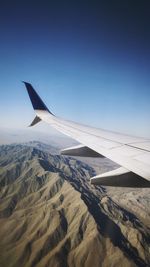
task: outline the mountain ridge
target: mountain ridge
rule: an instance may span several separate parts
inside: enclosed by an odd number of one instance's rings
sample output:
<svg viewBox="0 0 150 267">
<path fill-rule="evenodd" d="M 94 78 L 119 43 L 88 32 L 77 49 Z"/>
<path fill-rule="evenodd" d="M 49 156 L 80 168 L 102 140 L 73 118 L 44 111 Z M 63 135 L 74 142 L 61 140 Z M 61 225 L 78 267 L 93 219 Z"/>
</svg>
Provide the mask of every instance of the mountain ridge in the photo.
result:
<svg viewBox="0 0 150 267">
<path fill-rule="evenodd" d="M 1 197 L 0 220 L 0 236 L 1 242 L 0 249 L 1 253 L 0 257 L 2 266 L 87 266 L 122 266 L 148 266 L 150 262 L 149 248 L 150 240 L 150 229 L 133 214 L 116 203 L 107 195 L 105 188 L 101 187 L 95 187 L 90 184 L 89 178 L 96 172 L 86 164 L 75 159 L 51 154 L 33 147 L 22 145 L 6 145 L 0 147 L 0 179 Z"/>
</svg>

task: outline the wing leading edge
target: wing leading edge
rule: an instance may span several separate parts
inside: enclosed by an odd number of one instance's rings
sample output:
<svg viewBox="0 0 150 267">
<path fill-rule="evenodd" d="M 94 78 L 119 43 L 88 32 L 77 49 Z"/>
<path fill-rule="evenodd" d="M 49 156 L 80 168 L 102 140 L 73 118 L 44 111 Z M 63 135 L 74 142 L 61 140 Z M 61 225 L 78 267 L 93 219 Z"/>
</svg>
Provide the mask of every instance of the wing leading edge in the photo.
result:
<svg viewBox="0 0 150 267">
<path fill-rule="evenodd" d="M 79 154 L 83 156 L 90 155 L 96 156 L 97 155 L 106 157 L 117 163 L 123 167 L 123 173 L 120 173 L 120 168 L 116 170 L 111 173 L 109 173 L 91 178 L 91 182 L 94 184 L 114 186 L 144 187 L 150 187 L 150 140 L 148 139 L 139 138 L 121 134 L 96 128 L 90 127 L 63 119 L 53 115 L 48 109 L 44 103 L 38 95 L 30 83 L 24 82 L 34 109 L 36 113 L 36 117 L 30 126 L 32 126 L 42 120 L 49 124 L 57 130 L 73 138 L 83 145 L 77 147 L 64 150 L 61 154 L 67 154 L 72 155 Z"/>
</svg>

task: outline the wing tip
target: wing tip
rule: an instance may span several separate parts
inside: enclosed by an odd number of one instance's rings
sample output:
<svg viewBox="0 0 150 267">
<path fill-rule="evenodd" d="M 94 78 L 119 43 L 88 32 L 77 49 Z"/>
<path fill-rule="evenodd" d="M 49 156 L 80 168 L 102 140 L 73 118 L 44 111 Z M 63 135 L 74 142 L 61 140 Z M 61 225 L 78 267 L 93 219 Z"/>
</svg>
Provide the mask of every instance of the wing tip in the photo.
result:
<svg viewBox="0 0 150 267">
<path fill-rule="evenodd" d="M 33 126 L 41 121 L 41 117 L 40 119 L 37 115 L 32 122 L 28 127 L 32 127 Z"/>
<path fill-rule="evenodd" d="M 25 81 L 21 81 L 24 85 L 25 83 L 25 86 L 29 85 L 32 86 L 31 83 Z"/>
</svg>

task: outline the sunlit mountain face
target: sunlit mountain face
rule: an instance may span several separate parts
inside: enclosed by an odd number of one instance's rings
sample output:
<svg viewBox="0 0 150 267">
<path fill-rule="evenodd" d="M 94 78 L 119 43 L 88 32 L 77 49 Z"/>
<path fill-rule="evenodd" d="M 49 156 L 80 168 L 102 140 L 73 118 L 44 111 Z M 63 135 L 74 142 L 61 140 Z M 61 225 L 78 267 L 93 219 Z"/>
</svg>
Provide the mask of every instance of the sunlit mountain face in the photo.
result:
<svg viewBox="0 0 150 267">
<path fill-rule="evenodd" d="M 149 266 L 150 262 L 149 245 L 150 247 L 150 222 L 148 215 L 145 218 L 144 206 L 147 202 L 148 198 L 145 191 L 145 202 L 142 202 L 138 194 L 139 191 L 117 191 L 114 189 L 107 191 L 106 188 L 92 186 L 89 181 L 90 177 L 95 174 L 95 170 L 87 164 L 73 158 L 60 156 L 57 151 L 50 146 L 37 142 L 31 142 L 27 144 L 20 144 L 4 145 L 0 146 L 0 195 L 1 199 L 0 210 L 0 266 L 7 267 L 33 266 L 48 267 L 60 266 L 66 267 L 83 266 L 87 267 L 94 266 L 98 267 L 101 266 Z M 128 200 L 128 197 L 131 203 L 127 206 Z M 141 191 L 143 198 L 144 200 L 144 193 Z"/>
</svg>

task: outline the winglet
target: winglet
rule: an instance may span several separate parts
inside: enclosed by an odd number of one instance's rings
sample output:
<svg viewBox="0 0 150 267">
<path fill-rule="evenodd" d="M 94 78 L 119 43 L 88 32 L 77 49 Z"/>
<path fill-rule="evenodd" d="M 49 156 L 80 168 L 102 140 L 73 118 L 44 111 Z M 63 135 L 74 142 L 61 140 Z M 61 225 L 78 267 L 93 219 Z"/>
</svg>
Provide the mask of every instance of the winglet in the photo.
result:
<svg viewBox="0 0 150 267">
<path fill-rule="evenodd" d="M 42 100 L 39 96 L 34 89 L 31 84 L 23 81 L 23 82 L 25 85 L 31 101 L 32 105 L 35 110 L 45 110 L 52 114 L 53 115 L 46 106 Z"/>
</svg>

